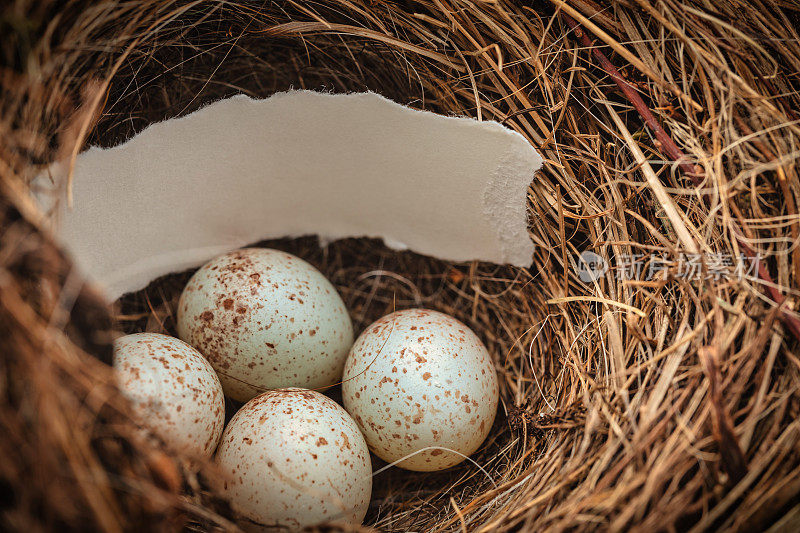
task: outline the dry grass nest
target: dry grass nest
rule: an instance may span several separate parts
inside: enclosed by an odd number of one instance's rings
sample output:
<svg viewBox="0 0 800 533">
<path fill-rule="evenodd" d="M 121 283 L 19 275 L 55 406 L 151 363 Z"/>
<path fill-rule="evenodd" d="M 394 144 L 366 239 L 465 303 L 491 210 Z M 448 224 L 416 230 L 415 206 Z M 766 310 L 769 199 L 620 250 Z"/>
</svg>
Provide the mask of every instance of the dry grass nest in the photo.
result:
<svg viewBox="0 0 800 533">
<path fill-rule="evenodd" d="M 500 122 L 527 137 L 547 161 L 529 188 L 530 236 L 537 246 L 531 269 L 449 263 L 387 249 L 372 240 L 346 240 L 321 249 L 313 238 L 268 243 L 310 260 L 337 284 L 359 328 L 392 309 L 421 305 L 454 314 L 476 330 L 488 346 L 501 378 L 501 408 L 491 435 L 472 462 L 435 475 L 390 470 L 378 475 L 366 526 L 388 531 L 635 530 L 789 530 L 800 521 L 799 319 L 794 309 L 800 281 L 798 157 L 800 153 L 798 6 L 783 0 L 616 0 L 602 5 L 590 0 L 528 2 L 499 0 L 209 2 L 160 0 L 88 2 L 12 0 L 0 6 L 0 520 L 5 530 L 208 530 L 234 528 L 235 515 L 220 494 L 214 466 L 191 463 L 138 440 L 109 373 L 110 341 L 118 331 L 173 331 L 175 302 L 187 274 L 169 276 L 109 308 L 71 266 L 27 191 L 31 180 L 48 161 L 72 157 L 88 145 L 116 145 L 154 122 L 184 114 L 236 92 L 261 98 L 292 87 L 341 92 L 371 90 L 415 108 Z M 581 279 L 571 262 L 586 249 L 603 256 L 612 267 L 596 281 Z M 720 261 L 758 256 L 758 269 L 719 275 Z M 686 258 L 700 258 L 698 276 L 685 276 Z M 624 275 L 632 257 L 643 267 L 641 276 Z"/>
</svg>

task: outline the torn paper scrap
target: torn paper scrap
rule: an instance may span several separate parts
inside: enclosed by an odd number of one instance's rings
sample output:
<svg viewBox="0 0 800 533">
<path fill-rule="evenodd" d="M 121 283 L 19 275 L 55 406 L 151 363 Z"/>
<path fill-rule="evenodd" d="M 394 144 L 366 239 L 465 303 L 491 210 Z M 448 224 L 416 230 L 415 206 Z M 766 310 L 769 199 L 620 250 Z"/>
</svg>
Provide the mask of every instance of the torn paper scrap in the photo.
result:
<svg viewBox="0 0 800 533">
<path fill-rule="evenodd" d="M 92 148 L 78 156 L 74 170 L 74 207 L 70 211 L 61 200 L 56 232 L 81 269 L 93 280 L 103 285 L 110 299 L 141 288 L 158 276 L 196 266 L 216 255 L 264 239 L 317 234 L 324 242 L 347 237 L 380 237 L 390 246 L 454 261 L 478 260 L 529 267 L 534 247 L 527 233 L 526 190 L 543 161 L 525 138 L 497 123 L 450 117 L 410 109 L 372 93 L 338 95 L 292 90 L 260 101 L 241 95 L 217 102 L 187 116 L 154 124 L 122 145 L 108 149 Z M 66 165 L 56 165 L 51 171 L 64 174 Z"/>
</svg>

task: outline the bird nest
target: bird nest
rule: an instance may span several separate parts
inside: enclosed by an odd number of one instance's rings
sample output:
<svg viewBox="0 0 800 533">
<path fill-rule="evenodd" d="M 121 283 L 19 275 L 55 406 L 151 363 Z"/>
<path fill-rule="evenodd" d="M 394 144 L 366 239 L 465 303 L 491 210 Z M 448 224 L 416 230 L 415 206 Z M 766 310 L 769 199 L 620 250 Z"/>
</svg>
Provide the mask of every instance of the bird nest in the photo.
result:
<svg viewBox="0 0 800 533">
<path fill-rule="evenodd" d="M 116 146 L 154 122 L 184 115 L 218 99 L 240 93 L 260 98 L 291 88 L 344 92 L 371 90 L 413 108 L 500 122 L 526 137 L 546 160 L 529 189 L 530 235 L 536 246 L 531 269 L 448 262 L 388 249 L 373 240 L 347 239 L 322 248 L 311 238 L 266 243 L 299 255 L 319 268 L 340 290 L 358 329 L 395 308 L 422 306 L 451 313 L 472 327 L 487 345 L 500 376 L 501 406 L 490 436 L 471 460 L 441 473 L 416 473 L 390 468 L 377 474 L 365 527 L 389 531 L 620 530 L 754 530 L 798 520 L 800 411 L 800 321 L 793 308 L 800 278 L 798 182 L 800 44 L 797 7 L 778 0 L 707 2 L 691 0 L 576 2 L 452 1 L 196 2 L 192 1 L 80 2 L 16 2 L 0 9 L 0 336 L 0 518 L 6 530 L 233 530 L 237 517 L 220 492 L 216 468 L 166 453 L 138 436 L 110 374 L 110 343 L 118 331 L 174 332 L 176 300 L 189 273 L 170 275 L 109 307 L 73 268 L 29 192 L 31 181 L 52 160 L 72 160 L 86 145 Z"/>
</svg>

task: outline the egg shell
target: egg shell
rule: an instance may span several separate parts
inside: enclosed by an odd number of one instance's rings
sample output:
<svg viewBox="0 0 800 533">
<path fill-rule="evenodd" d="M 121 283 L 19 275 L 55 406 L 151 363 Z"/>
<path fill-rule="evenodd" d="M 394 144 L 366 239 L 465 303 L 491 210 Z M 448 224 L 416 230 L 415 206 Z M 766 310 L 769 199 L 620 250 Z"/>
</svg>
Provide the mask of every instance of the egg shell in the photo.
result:
<svg viewBox="0 0 800 533">
<path fill-rule="evenodd" d="M 183 291 L 178 306 L 177 329 L 179 337 L 196 347 L 211 363 L 219 375 L 226 395 L 243 402 L 266 390 L 289 387 L 323 389 L 339 381 L 348 351 L 353 341 L 352 323 L 344 303 L 331 283 L 315 268 L 296 256 L 272 249 L 249 248 L 235 251 L 216 258 L 199 269 L 192 277 Z"/>
<path fill-rule="evenodd" d="M 118 385 L 131 404 L 135 415 L 142 425 L 157 435 L 174 451 L 200 457 L 210 457 L 216 448 L 223 430 L 225 413 L 223 390 L 216 374 L 206 359 L 188 344 L 176 338 L 156 333 L 138 333 L 121 337 L 115 341 L 113 363 Z"/>
<path fill-rule="evenodd" d="M 497 375 L 488 351 L 478 337 L 463 323 L 443 313 L 421 309 L 411 309 L 395 312 L 380 319 L 368 327 L 355 342 L 345 366 L 342 389 L 344 406 L 361 428 L 371 451 L 386 461 L 394 462 L 414 453 L 397 465 L 410 470 L 425 471 L 440 470 L 458 464 L 477 449 L 489 433 L 495 417 L 499 396 Z M 420 451 L 429 447 L 443 447 L 460 453 L 455 453 L 437 448 Z"/>
<path fill-rule="evenodd" d="M 287 528 L 293 530 L 330 521 L 343 521 L 358 525 L 362 522 L 369 504 L 372 485 L 372 471 L 368 448 L 356 424 L 341 406 L 320 393 L 296 388 L 267 392 L 251 400 L 238 411 L 226 428 L 215 459 L 226 477 L 225 489 L 235 509 L 251 520 L 266 526 Z"/>
</svg>

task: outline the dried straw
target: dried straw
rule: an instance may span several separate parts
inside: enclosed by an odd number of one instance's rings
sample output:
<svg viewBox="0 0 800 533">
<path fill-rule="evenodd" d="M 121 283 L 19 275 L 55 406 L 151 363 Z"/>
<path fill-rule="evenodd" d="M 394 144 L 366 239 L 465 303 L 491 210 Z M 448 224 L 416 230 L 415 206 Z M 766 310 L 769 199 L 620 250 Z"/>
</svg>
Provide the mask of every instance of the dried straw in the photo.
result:
<svg viewBox="0 0 800 533">
<path fill-rule="evenodd" d="M 311 239 L 267 243 L 303 256 L 323 270 L 342 292 L 359 327 L 395 307 L 422 305 L 453 313 L 479 332 L 492 353 L 501 376 L 502 407 L 491 437 L 470 463 L 437 475 L 388 470 L 378 475 L 368 525 L 387 531 L 503 531 L 523 529 L 749 530 L 798 525 L 800 484 L 800 365 L 794 304 L 800 278 L 797 159 L 800 154 L 797 77 L 800 67 L 797 6 L 781 0 L 706 2 L 698 0 L 617 0 L 601 6 L 590 0 L 530 4 L 504 0 L 248 2 L 122 1 L 57 3 L 16 1 L 0 9 L 0 351 L 0 471 L 3 526 L 15 530 L 70 529 L 230 529 L 233 514 L 216 495 L 214 468 L 167 456 L 131 433 L 126 407 L 110 383 L 107 361 L 112 317 L 118 329 L 172 331 L 175 299 L 187 274 L 171 276 L 120 302 L 113 317 L 74 271 L 48 235 L 45 218 L 26 194 L 32 177 L 50 160 L 73 156 L 88 144 L 115 145 L 156 121 L 183 114 L 234 92 L 263 97 L 291 87 L 338 91 L 372 90 L 417 108 L 502 122 L 527 137 L 547 160 L 530 189 L 531 237 L 538 246 L 531 269 L 448 263 L 388 250 L 373 241 L 347 240 L 322 249 Z M 753 252 L 762 258 L 762 272 L 748 276 L 681 278 L 680 255 L 695 252 L 708 258 L 703 274 L 714 274 L 710 259 Z M 597 282 L 583 283 L 570 262 L 585 249 L 606 257 L 613 267 Z M 654 278 L 623 279 L 621 265 L 631 254 L 645 254 L 644 273 L 653 268 Z"/>
</svg>

